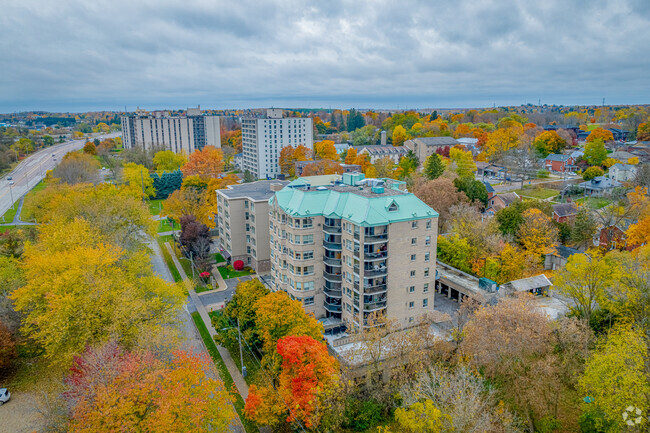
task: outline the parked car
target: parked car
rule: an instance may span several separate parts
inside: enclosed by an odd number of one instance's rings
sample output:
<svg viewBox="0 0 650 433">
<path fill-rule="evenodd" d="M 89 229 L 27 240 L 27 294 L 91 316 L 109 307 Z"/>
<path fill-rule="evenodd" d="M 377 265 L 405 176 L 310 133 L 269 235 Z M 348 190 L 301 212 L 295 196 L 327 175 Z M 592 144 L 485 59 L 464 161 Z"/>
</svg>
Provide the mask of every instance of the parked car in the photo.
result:
<svg viewBox="0 0 650 433">
<path fill-rule="evenodd" d="M 5 388 L 1 388 L 0 391 L 0 405 L 2 405 L 10 400 L 11 396 L 11 393 Z"/>
<path fill-rule="evenodd" d="M 14 183 L 14 181 L 13 180 L 9 180 L 8 184 L 9 183 L 11 185 L 15 184 Z"/>
<path fill-rule="evenodd" d="M 10 181 L 12 180 L 12 176 L 8 176 L 6 179 Z"/>
</svg>

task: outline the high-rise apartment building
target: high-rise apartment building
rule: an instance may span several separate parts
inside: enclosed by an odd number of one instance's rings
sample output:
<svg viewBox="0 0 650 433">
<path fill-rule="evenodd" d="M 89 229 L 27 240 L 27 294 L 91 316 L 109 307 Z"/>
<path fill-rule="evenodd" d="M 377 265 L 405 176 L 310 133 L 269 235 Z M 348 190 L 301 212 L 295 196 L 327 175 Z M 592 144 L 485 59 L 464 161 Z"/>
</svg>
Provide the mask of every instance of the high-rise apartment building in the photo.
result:
<svg viewBox="0 0 650 433">
<path fill-rule="evenodd" d="M 229 186 L 225 189 L 217 190 L 218 215 L 217 220 L 217 227 L 221 252 L 230 261 L 241 260 L 259 272 L 266 272 L 270 271 L 269 226 L 269 200 L 275 192 L 283 188 L 289 182 L 274 180 L 272 181 L 260 181 Z"/>
<path fill-rule="evenodd" d="M 291 298 L 301 301 L 306 310 L 314 313 L 317 318 L 326 318 L 326 329 L 346 323 L 356 326 L 365 326 L 368 315 L 374 312 L 383 312 L 390 318 L 396 319 L 402 326 L 408 326 L 433 312 L 436 265 L 437 213 L 414 195 L 406 191 L 404 182 L 387 179 L 366 179 L 359 172 L 336 175 L 299 178 L 277 192 L 270 200 L 270 228 L 272 289 L 286 291 Z"/>
<path fill-rule="evenodd" d="M 172 116 L 166 111 L 155 111 L 150 113 L 139 109 L 132 115 L 121 117 L 123 142 L 126 149 L 137 147 L 147 149 L 158 147 L 178 153 L 182 152 L 189 154 L 195 150 L 199 150 L 208 145 L 221 148 L 219 116 L 202 116 L 200 108 L 188 108 L 184 116 Z"/>
<path fill-rule="evenodd" d="M 313 150 L 313 127 L 311 118 L 283 118 L 283 109 L 268 109 L 265 118 L 242 118 L 242 154 L 243 170 L 248 170 L 259 179 L 276 178 L 281 172 L 278 163 L 280 153 L 283 147 L 288 146 L 296 147 L 302 145 Z"/>
</svg>

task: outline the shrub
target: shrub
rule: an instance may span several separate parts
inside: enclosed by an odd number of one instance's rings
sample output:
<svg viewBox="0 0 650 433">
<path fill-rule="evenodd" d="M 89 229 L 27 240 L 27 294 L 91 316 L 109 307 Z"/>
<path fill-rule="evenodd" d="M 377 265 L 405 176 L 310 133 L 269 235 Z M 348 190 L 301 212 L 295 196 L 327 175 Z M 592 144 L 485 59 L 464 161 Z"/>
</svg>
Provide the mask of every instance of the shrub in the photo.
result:
<svg viewBox="0 0 650 433">
<path fill-rule="evenodd" d="M 244 268 L 244 262 L 241 260 L 236 260 L 233 264 L 233 268 L 238 271 L 242 271 Z"/>
</svg>

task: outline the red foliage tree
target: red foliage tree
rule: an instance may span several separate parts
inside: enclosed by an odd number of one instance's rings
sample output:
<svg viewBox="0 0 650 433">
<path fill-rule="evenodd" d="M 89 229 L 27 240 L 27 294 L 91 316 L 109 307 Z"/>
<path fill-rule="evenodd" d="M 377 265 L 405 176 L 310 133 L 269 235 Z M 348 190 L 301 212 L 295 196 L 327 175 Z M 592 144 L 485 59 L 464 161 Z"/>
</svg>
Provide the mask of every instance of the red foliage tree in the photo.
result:
<svg viewBox="0 0 650 433">
<path fill-rule="evenodd" d="M 244 262 L 241 260 L 235 260 L 233 264 L 233 268 L 238 271 L 239 271 L 243 270 L 244 266 Z"/>
</svg>

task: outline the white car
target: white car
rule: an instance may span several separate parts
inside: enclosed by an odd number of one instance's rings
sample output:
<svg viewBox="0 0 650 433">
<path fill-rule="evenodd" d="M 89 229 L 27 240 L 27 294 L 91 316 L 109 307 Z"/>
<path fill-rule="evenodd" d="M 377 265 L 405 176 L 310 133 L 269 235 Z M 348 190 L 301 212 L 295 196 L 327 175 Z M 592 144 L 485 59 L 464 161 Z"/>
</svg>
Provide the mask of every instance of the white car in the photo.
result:
<svg viewBox="0 0 650 433">
<path fill-rule="evenodd" d="M 10 400 L 11 396 L 11 393 L 5 388 L 0 388 L 0 405 L 2 405 Z"/>
</svg>

